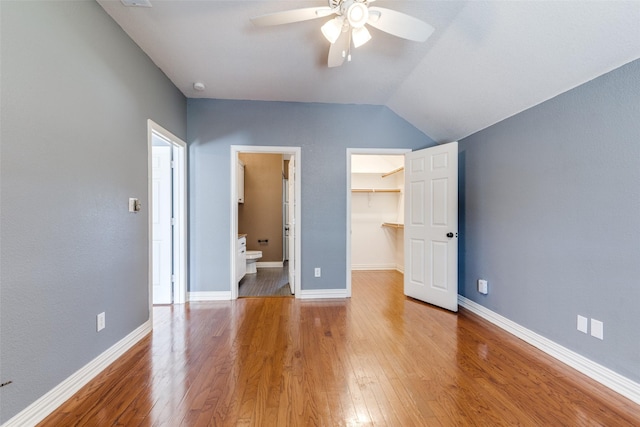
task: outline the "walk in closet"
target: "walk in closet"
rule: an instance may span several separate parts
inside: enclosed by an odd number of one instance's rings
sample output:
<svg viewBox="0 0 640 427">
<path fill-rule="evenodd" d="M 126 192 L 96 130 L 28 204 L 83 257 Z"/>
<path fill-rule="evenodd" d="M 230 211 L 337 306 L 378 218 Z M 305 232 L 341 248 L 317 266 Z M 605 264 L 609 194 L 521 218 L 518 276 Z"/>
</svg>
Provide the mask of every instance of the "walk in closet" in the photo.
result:
<svg viewBox="0 0 640 427">
<path fill-rule="evenodd" d="M 404 261 L 404 249 L 403 245 L 404 233 L 404 155 L 351 155 L 351 270 L 396 270 L 403 271 Z"/>
</svg>

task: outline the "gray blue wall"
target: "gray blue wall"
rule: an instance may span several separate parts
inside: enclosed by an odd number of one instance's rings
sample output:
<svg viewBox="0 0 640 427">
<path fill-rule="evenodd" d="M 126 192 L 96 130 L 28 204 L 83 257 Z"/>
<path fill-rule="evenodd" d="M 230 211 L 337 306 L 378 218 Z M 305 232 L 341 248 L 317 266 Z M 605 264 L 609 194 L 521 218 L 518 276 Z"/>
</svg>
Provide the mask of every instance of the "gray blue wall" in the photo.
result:
<svg viewBox="0 0 640 427">
<path fill-rule="evenodd" d="M 346 289 L 346 148 L 423 148 L 434 145 L 432 140 L 385 107 L 373 106 L 206 100 L 188 99 L 187 140 L 189 145 L 190 291 L 229 291 L 230 277 L 229 231 L 230 227 L 230 145 L 301 146 L 302 196 L 301 282 L 303 290 Z M 322 267 L 322 278 L 313 278 L 313 267 Z"/>
<path fill-rule="evenodd" d="M 346 147 L 423 148 L 434 142 L 385 107 L 202 100 L 186 100 L 162 73 L 95 2 L 1 2 L 0 139 L 0 382 L 14 381 L 0 390 L 0 424 L 6 421 L 148 320 L 147 117 L 190 142 L 190 287 L 192 291 L 229 291 L 230 145 L 302 146 L 303 289 L 345 289 Z M 460 166 L 460 292 L 467 297 L 634 380 L 640 381 L 640 343 L 637 326 L 640 284 L 640 62 L 635 62 L 461 141 Z M 604 342 L 575 331 L 576 314 L 605 321 Z M 141 197 L 144 211 L 136 215 L 127 212 L 127 198 Z M 481 297 L 474 289 L 479 277 L 489 279 L 490 295 Z M 107 329 L 95 332 L 96 314 L 106 311 Z M 323 267 L 323 278 L 313 278 L 312 269 Z"/>
<path fill-rule="evenodd" d="M 640 141 L 640 61 L 636 61 L 460 141 L 460 294 L 635 381 L 640 381 Z M 578 314 L 604 322 L 604 341 L 576 331 L 576 318 Z M 489 294 L 484 296 L 475 291 L 478 277 L 489 280 Z"/>
<path fill-rule="evenodd" d="M 186 100 L 164 75 L 95 2 L 1 2 L 1 99 L 0 324 L 0 380 L 14 383 L 0 389 L 0 424 L 6 421 L 144 323 L 148 319 L 147 118 L 151 118 L 178 136 L 186 137 Z M 128 197 L 141 197 L 143 211 L 139 214 L 127 213 Z M 107 329 L 96 333 L 96 314 L 105 311 Z"/>
</svg>

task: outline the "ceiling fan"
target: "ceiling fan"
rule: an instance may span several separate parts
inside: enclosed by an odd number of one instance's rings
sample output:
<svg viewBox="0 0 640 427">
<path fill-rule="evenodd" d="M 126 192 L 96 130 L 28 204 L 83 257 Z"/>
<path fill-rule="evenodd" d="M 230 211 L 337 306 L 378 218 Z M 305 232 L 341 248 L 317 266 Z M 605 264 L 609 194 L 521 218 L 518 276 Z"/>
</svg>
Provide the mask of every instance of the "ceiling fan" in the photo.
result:
<svg viewBox="0 0 640 427">
<path fill-rule="evenodd" d="M 371 35 L 365 25 L 366 24 L 400 38 L 422 42 L 426 40 L 435 31 L 432 26 L 412 16 L 386 8 L 368 6 L 376 0 L 328 0 L 329 6 L 296 9 L 273 13 L 251 18 L 254 25 L 261 26 L 279 25 L 315 19 L 335 15 L 332 19 L 326 22 L 321 28 L 322 33 L 331 44 L 328 57 L 328 67 L 336 67 L 342 65 L 345 60 L 350 61 L 351 57 L 350 49 L 352 45 L 356 48 L 360 47 L 371 39 Z"/>
</svg>

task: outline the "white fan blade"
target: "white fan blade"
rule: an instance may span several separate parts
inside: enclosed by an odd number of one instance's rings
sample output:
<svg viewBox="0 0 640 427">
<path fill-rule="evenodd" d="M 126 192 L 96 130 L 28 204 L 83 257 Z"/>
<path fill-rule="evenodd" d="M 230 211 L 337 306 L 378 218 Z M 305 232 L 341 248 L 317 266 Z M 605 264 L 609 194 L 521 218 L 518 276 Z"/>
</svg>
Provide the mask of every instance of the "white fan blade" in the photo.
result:
<svg viewBox="0 0 640 427">
<path fill-rule="evenodd" d="M 424 42 L 433 33 L 434 29 L 432 26 L 416 18 L 394 10 L 377 7 L 369 7 L 369 19 L 368 24 L 380 30 L 401 38 L 420 42 Z"/>
<path fill-rule="evenodd" d="M 342 65 L 345 60 L 349 50 L 350 39 L 349 34 L 349 30 L 341 33 L 336 42 L 330 45 L 329 53 L 328 58 L 328 67 L 337 67 Z"/>
<path fill-rule="evenodd" d="M 252 18 L 251 19 L 252 23 L 257 26 L 265 26 L 278 25 L 310 20 L 327 16 L 335 12 L 329 7 L 313 7 L 311 8 L 304 8 L 272 13 Z"/>
</svg>

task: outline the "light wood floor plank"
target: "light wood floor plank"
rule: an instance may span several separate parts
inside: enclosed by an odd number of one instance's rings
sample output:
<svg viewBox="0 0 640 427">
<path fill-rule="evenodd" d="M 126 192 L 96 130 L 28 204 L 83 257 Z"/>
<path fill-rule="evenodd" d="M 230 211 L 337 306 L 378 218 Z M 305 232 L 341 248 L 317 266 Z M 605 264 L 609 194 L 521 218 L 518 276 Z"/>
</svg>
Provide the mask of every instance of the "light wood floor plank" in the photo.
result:
<svg viewBox="0 0 640 427">
<path fill-rule="evenodd" d="M 454 314 L 405 297 L 402 291 L 402 276 L 395 272 L 354 272 L 351 300 L 305 301 L 292 298 L 245 298 L 228 302 L 206 302 L 154 307 L 154 332 L 140 342 L 43 421 L 40 426 L 360 426 L 636 426 L 640 425 L 640 407 L 464 309 Z"/>
</svg>

